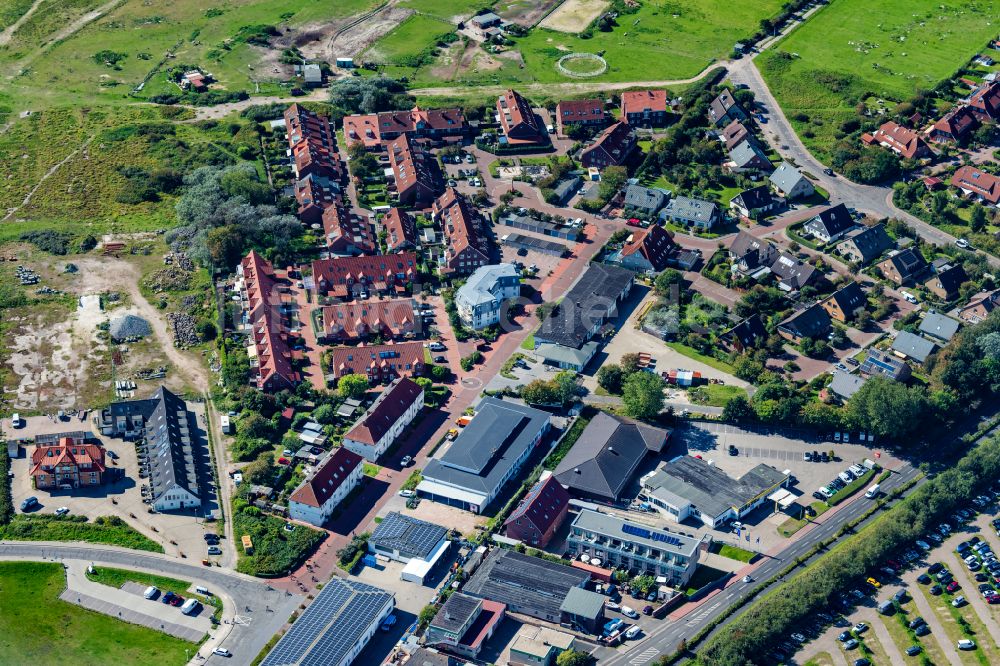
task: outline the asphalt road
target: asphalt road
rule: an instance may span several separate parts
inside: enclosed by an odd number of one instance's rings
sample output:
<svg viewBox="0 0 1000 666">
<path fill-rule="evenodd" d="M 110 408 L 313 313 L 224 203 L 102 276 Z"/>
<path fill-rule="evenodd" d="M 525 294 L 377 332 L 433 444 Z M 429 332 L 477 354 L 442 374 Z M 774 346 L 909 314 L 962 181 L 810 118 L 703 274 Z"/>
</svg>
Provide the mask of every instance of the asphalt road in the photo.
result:
<svg viewBox="0 0 1000 666">
<path fill-rule="evenodd" d="M 690 639 L 730 607 L 751 591 L 771 587 L 765 583 L 796 559 L 811 549 L 819 542 L 830 538 L 846 523 L 854 520 L 870 508 L 871 504 L 860 495 L 858 499 L 843 507 L 821 523 L 820 527 L 811 529 L 775 557 L 768 558 L 753 571 L 754 582 L 746 584 L 738 581 L 706 600 L 696 609 L 677 621 L 666 619 L 642 641 L 626 651 L 603 649 L 598 653 L 601 666 L 612 666 L 619 665 L 640 666 L 674 652 L 682 639 Z M 881 484 L 884 491 L 889 491 L 917 477 L 921 472 L 911 466 L 907 465 Z M 742 613 L 742 608 L 725 621 L 723 626 Z"/>
<path fill-rule="evenodd" d="M 757 101 L 766 107 L 767 123 L 759 126 L 768 141 L 783 158 L 792 160 L 803 170 L 814 176 L 817 183 L 829 193 L 831 204 L 841 203 L 878 217 L 894 217 L 902 220 L 914 228 L 920 237 L 928 242 L 940 245 L 952 245 L 956 238 L 893 205 L 891 187 L 863 185 L 852 182 L 841 176 L 828 176 L 822 172 L 827 166 L 820 162 L 805 148 L 750 57 L 730 64 L 728 78 L 735 83 L 746 85 L 754 94 Z M 1000 259 L 986 254 L 991 267 L 1000 267 Z"/>
<path fill-rule="evenodd" d="M 191 565 L 177 559 L 157 554 L 100 546 L 43 542 L 2 542 L 0 546 L 0 558 L 57 561 L 68 559 L 81 560 L 92 564 L 139 570 L 189 580 L 203 584 L 216 593 L 230 598 L 235 608 L 224 608 L 224 619 L 229 621 L 216 631 L 216 636 L 222 636 L 221 644 L 233 653 L 233 658 L 212 657 L 196 662 L 216 665 L 247 664 L 253 660 L 272 636 L 281 629 L 290 615 L 303 601 L 303 597 L 271 588 L 266 582 L 220 568 Z M 203 655 L 220 643 L 213 637 L 199 650 Z M 192 643 L 192 656 L 196 647 Z"/>
</svg>

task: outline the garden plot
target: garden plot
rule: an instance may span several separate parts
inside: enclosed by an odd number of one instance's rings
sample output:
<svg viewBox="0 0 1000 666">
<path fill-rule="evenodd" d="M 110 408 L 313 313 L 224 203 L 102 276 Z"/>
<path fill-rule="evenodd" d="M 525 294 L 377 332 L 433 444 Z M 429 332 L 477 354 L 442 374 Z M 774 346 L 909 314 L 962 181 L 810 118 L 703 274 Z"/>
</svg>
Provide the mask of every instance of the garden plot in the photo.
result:
<svg viewBox="0 0 1000 666">
<path fill-rule="evenodd" d="M 582 31 L 608 8 L 611 3 L 606 0 L 567 0 L 540 22 L 539 26 L 560 32 L 575 34 Z"/>
</svg>

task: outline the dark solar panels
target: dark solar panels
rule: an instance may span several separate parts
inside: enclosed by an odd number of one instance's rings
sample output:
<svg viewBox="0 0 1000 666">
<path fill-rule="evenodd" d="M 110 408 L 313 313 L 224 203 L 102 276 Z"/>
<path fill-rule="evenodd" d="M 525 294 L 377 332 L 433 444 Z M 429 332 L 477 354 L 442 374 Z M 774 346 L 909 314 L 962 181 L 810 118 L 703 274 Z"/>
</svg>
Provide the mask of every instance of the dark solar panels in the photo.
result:
<svg viewBox="0 0 1000 666">
<path fill-rule="evenodd" d="M 261 666 L 334 666 L 340 664 L 352 651 L 374 622 L 379 621 L 393 595 L 378 588 L 361 583 L 332 578 L 263 661 Z"/>
<path fill-rule="evenodd" d="M 672 535 L 659 532 L 652 531 L 648 529 L 626 523 L 622 525 L 622 531 L 627 534 L 665 543 L 674 546 L 679 546 L 683 545 L 680 539 Z"/>
<path fill-rule="evenodd" d="M 388 551 L 398 551 L 403 557 L 416 557 L 422 559 L 427 559 L 447 532 L 445 527 L 403 515 L 397 512 L 391 512 L 385 518 L 375 529 L 369 540 L 372 547 Z"/>
</svg>

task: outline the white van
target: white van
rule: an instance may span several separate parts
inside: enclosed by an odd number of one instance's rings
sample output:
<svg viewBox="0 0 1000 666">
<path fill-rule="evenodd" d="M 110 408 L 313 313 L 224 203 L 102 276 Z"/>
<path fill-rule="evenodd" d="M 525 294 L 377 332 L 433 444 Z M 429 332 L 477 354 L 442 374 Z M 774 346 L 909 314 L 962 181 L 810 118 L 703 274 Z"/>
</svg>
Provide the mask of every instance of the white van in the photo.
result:
<svg viewBox="0 0 1000 666">
<path fill-rule="evenodd" d="M 204 596 L 211 596 L 210 591 L 206 587 L 202 586 L 195 586 L 195 592 Z"/>
<path fill-rule="evenodd" d="M 181 612 L 186 615 L 191 615 L 201 606 L 200 602 L 196 599 L 190 598 L 181 606 Z"/>
<path fill-rule="evenodd" d="M 873 499 L 877 497 L 880 493 L 880 485 L 876 483 L 869 487 L 864 496 L 868 499 Z"/>
<path fill-rule="evenodd" d="M 25 425 L 18 413 L 13 413 L 11 420 L 11 424 L 12 428 L 21 428 Z"/>
<path fill-rule="evenodd" d="M 143 597 L 146 599 L 152 599 L 156 597 L 159 591 L 156 586 L 150 586 L 145 589 Z"/>
<path fill-rule="evenodd" d="M 846 484 L 851 483 L 852 477 L 847 471 L 839 473 L 838 477 Z"/>
<path fill-rule="evenodd" d="M 901 296 L 907 301 L 914 304 L 918 303 L 918 299 L 911 293 L 906 291 L 900 291 Z"/>
</svg>

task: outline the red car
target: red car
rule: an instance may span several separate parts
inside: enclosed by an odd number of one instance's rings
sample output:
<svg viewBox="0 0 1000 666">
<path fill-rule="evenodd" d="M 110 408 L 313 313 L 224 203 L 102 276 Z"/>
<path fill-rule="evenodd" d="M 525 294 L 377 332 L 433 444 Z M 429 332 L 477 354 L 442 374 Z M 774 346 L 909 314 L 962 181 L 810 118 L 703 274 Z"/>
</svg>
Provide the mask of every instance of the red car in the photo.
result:
<svg viewBox="0 0 1000 666">
<path fill-rule="evenodd" d="M 1000 594 L 994 593 L 985 597 L 985 598 L 989 604 L 995 604 L 1000 603 Z"/>
<path fill-rule="evenodd" d="M 625 223 L 629 226 L 633 226 L 637 227 L 640 226 L 640 220 L 636 218 L 631 218 Z"/>
<path fill-rule="evenodd" d="M 281 457 L 277 460 L 278 464 L 284 465 L 288 465 L 290 464 L 290 460 L 284 457 Z"/>
<path fill-rule="evenodd" d="M 175 606 L 180 606 L 184 603 L 185 599 L 179 595 L 175 595 L 175 597 L 170 601 L 170 605 Z"/>
<path fill-rule="evenodd" d="M 952 581 L 947 585 L 946 589 L 950 594 L 961 588 L 957 581 Z"/>
</svg>

